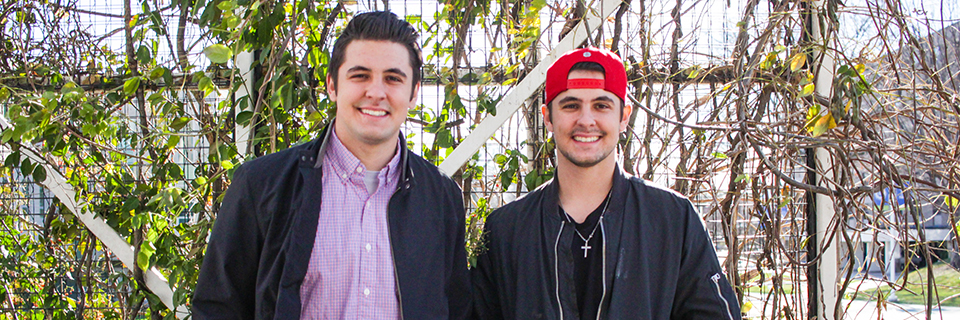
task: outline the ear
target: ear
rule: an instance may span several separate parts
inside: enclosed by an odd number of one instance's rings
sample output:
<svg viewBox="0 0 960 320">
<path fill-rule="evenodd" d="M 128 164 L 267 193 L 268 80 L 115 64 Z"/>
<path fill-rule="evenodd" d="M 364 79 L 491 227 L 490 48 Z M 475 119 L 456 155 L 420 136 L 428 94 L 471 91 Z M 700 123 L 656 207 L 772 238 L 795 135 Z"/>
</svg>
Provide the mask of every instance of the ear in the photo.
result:
<svg viewBox="0 0 960 320">
<path fill-rule="evenodd" d="M 327 95 L 330 100 L 334 102 L 336 102 L 337 98 L 336 93 L 336 89 L 332 77 L 329 73 L 326 78 L 325 86 L 326 86 Z"/>
<path fill-rule="evenodd" d="M 419 90 L 421 86 L 421 84 L 419 83 L 415 83 L 412 89 L 411 95 L 411 106 L 416 105 L 419 95 Z"/>
<path fill-rule="evenodd" d="M 551 120 L 550 119 L 550 112 L 549 108 L 547 104 L 542 104 L 541 107 L 541 112 L 546 129 L 550 132 L 553 132 L 553 125 Z"/>
<path fill-rule="evenodd" d="M 622 118 L 620 124 L 620 132 L 623 132 L 627 130 L 627 127 L 629 123 L 630 116 L 633 110 L 632 106 L 630 103 L 626 103 L 624 106 L 622 114 Z"/>
</svg>

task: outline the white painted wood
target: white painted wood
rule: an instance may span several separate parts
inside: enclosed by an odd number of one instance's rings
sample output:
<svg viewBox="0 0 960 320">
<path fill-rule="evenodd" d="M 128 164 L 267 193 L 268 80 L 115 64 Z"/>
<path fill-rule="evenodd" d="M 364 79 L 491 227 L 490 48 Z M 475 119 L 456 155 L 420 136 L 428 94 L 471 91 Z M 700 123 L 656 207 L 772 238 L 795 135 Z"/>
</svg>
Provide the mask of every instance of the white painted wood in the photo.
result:
<svg viewBox="0 0 960 320">
<path fill-rule="evenodd" d="M 582 43 L 602 24 L 603 20 L 617 9 L 622 1 L 618 0 L 597 0 L 602 1 L 599 5 L 599 10 L 589 9 L 598 7 L 596 1 L 586 5 L 588 9 L 584 19 L 558 43 L 556 47 L 515 87 L 503 98 L 497 108 L 497 116 L 487 116 L 454 150 L 439 166 L 440 171 L 448 175 L 452 175 L 478 151 L 483 145 L 523 104 L 545 81 L 546 72 L 550 65 L 561 55 L 575 48 Z"/>
<path fill-rule="evenodd" d="M 94 214 L 82 209 L 82 205 L 76 201 L 76 192 L 72 186 L 66 182 L 66 178 L 43 157 L 30 148 L 21 148 L 20 152 L 28 157 L 34 162 L 43 166 L 47 173 L 46 179 L 41 183 L 55 195 L 63 205 L 75 215 L 98 239 L 112 253 L 123 263 L 126 268 L 132 271 L 135 265 L 134 248 L 117 232 L 108 225 L 105 221 Z M 144 271 L 145 282 L 150 291 L 157 295 L 170 310 L 175 310 L 177 318 L 185 318 L 188 314 L 185 306 L 176 306 L 173 301 L 173 290 L 165 278 L 157 269 L 153 268 Z M 0 130 L 5 130 L 11 126 L 4 116 L 0 115 Z"/>
<path fill-rule="evenodd" d="M 248 109 L 252 106 L 254 102 L 251 95 L 255 82 L 254 76 L 252 70 L 254 54 L 248 51 L 244 51 L 236 54 L 235 64 L 243 80 L 243 84 L 239 87 L 235 93 L 235 101 L 238 101 L 241 97 L 250 96 L 248 100 Z M 252 122 L 245 125 L 237 125 L 235 130 L 236 148 L 241 157 L 245 157 L 250 143 L 250 134 L 253 129 Z M 234 112 L 238 114 L 243 111 L 238 109 Z"/>
<path fill-rule="evenodd" d="M 816 216 L 817 222 L 816 239 L 819 246 L 829 243 L 827 247 L 823 247 L 818 266 L 820 292 L 819 301 L 819 311 L 820 319 L 829 320 L 842 319 L 842 310 L 837 309 L 839 257 L 839 240 L 836 230 L 843 221 L 838 217 L 833 198 L 822 194 L 816 194 Z M 831 94 L 836 67 L 836 59 L 833 52 L 825 47 L 832 42 L 833 35 L 830 30 L 821 30 L 820 20 L 826 27 L 830 25 L 824 9 L 820 13 L 812 18 L 819 21 L 812 23 L 812 40 L 824 45 L 824 49 L 818 53 L 819 60 L 815 58 L 814 61 L 821 61 L 819 65 L 813 64 L 816 68 L 815 90 L 817 95 L 830 98 Z M 828 182 L 838 180 L 831 166 L 834 162 L 829 152 L 824 148 L 815 148 L 816 168 L 823 168 L 822 173 L 817 175 L 817 185 L 833 190 L 839 187 Z M 822 9 L 827 2 L 823 0 L 815 0 L 813 6 L 818 9 Z"/>
</svg>

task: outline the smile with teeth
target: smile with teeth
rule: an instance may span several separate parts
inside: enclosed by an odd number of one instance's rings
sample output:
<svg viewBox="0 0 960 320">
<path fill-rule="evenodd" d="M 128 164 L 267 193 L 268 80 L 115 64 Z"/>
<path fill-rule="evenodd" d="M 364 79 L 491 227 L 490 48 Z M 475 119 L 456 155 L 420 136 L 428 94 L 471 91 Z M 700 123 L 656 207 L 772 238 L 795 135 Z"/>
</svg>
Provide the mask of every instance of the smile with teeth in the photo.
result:
<svg viewBox="0 0 960 320">
<path fill-rule="evenodd" d="M 387 112 L 382 110 L 364 109 L 360 109 L 361 112 L 368 115 L 380 117 L 381 116 L 383 116 L 387 114 Z"/>
<path fill-rule="evenodd" d="M 573 139 L 579 142 L 593 142 L 598 140 L 599 138 L 599 136 L 591 136 L 587 137 L 581 136 L 574 136 Z"/>
</svg>

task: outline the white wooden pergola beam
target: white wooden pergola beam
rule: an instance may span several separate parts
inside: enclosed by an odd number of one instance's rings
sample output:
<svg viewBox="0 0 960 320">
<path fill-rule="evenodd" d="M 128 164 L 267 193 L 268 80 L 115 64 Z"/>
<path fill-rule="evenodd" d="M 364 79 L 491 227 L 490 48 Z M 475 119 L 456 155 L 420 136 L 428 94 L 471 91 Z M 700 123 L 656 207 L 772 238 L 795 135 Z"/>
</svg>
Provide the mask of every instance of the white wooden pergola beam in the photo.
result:
<svg viewBox="0 0 960 320">
<path fill-rule="evenodd" d="M 574 49 L 583 42 L 603 23 L 604 19 L 615 11 L 623 1 L 619 0 L 597 0 L 586 6 L 588 9 L 585 16 L 575 28 L 560 40 L 556 47 L 541 61 L 534 68 L 524 79 L 506 95 L 497 107 L 497 116 L 487 116 L 454 150 L 439 166 L 440 171 L 450 176 L 466 163 L 503 124 L 516 113 L 527 99 L 545 82 L 546 72 L 549 67 L 560 55 Z M 599 8 L 595 7 L 597 1 L 600 1 Z"/>
<path fill-rule="evenodd" d="M 76 192 L 72 185 L 68 184 L 65 177 L 60 173 L 59 168 L 52 167 L 45 158 L 29 148 L 21 148 L 20 152 L 29 157 L 33 162 L 43 166 L 47 173 L 46 179 L 40 183 L 51 191 L 63 205 L 75 215 L 98 239 L 101 243 L 123 263 L 126 268 L 132 272 L 135 264 L 134 248 L 118 232 L 108 225 L 105 221 L 94 214 L 82 209 L 82 205 L 76 201 Z M 174 310 L 176 316 L 181 319 L 186 317 L 188 313 L 184 307 L 175 305 L 173 298 L 173 290 L 166 279 L 154 266 L 148 270 L 144 270 L 144 279 L 149 290 L 160 298 L 163 303 L 171 310 Z M 6 130 L 12 127 L 5 117 L 0 114 L 0 131 Z"/>
</svg>

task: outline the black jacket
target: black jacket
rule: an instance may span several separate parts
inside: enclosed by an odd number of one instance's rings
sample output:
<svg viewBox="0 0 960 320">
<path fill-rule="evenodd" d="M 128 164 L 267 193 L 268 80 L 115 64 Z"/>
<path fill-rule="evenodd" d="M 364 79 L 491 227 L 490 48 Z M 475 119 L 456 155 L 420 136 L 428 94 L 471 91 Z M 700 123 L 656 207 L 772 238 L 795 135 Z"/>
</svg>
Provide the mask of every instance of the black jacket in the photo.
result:
<svg viewBox="0 0 960 320">
<path fill-rule="evenodd" d="M 316 233 L 321 202 L 322 172 L 320 155 L 330 136 L 331 125 L 322 131 L 319 139 L 247 162 L 236 170 L 232 183 L 226 193 L 208 245 L 193 298 L 193 319 L 299 319 L 301 309 L 300 288 L 306 273 Z M 389 201 L 387 216 L 401 312 L 404 319 L 462 319 L 470 306 L 469 278 L 464 244 L 465 220 L 460 188 L 433 165 L 404 148 L 400 158 L 401 174 L 397 189 Z M 401 147 L 406 145 L 401 134 Z"/>
<path fill-rule="evenodd" d="M 722 272 L 714 249 L 702 222 L 689 200 L 672 191 L 651 186 L 640 179 L 627 176 L 617 168 L 614 178 L 611 202 L 599 223 L 603 246 L 604 293 L 601 302 L 599 319 L 740 319 L 739 305 L 735 294 Z M 471 271 L 474 287 L 475 317 L 481 319 L 580 319 L 576 305 L 571 244 L 575 235 L 574 228 L 558 214 L 558 182 L 551 180 L 543 186 L 521 198 L 494 211 L 486 220 L 484 235 L 486 251 L 479 256 L 476 268 Z"/>
</svg>

